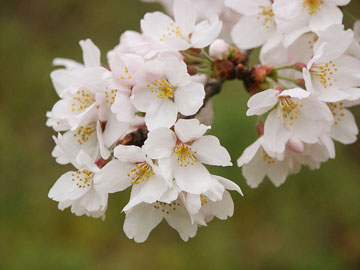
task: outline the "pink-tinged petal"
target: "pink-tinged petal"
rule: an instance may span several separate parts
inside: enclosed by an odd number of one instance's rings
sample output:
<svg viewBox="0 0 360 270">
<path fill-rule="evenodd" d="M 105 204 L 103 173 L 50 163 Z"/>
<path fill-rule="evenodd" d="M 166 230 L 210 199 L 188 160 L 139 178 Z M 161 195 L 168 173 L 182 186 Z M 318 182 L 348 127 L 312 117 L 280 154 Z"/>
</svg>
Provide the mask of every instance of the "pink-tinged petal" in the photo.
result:
<svg viewBox="0 0 360 270">
<path fill-rule="evenodd" d="M 150 37 L 157 42 L 167 45 L 172 48 L 176 50 L 185 50 L 189 48 L 189 44 L 183 38 L 176 35 L 176 28 L 178 26 L 171 18 L 164 14 L 160 12 L 149 13 L 145 14 L 144 19 L 141 20 L 141 28 L 144 34 Z M 173 29 L 175 32 L 172 32 Z M 182 30 L 178 29 L 180 31 Z"/>
<path fill-rule="evenodd" d="M 174 150 L 176 143 L 176 137 L 172 130 L 171 130 L 167 128 L 158 128 L 160 129 L 153 130 L 148 133 L 148 135 L 147 139 L 144 144 L 143 149 L 150 158 L 155 159 L 167 158 L 170 157 Z"/>
<path fill-rule="evenodd" d="M 164 66 L 168 67 L 164 70 L 164 75 L 172 86 L 179 86 L 186 85 L 191 82 L 191 80 L 190 76 L 187 71 L 187 67 L 185 63 L 177 58 L 173 56 L 168 57 L 170 56 L 167 55 L 163 62 L 164 62 Z"/>
<path fill-rule="evenodd" d="M 135 76 L 136 86 L 140 86 L 144 88 L 149 84 L 153 83 L 155 79 L 159 79 L 164 78 L 166 69 L 169 68 L 164 65 L 164 62 L 157 60 L 153 60 L 144 63 L 141 68 L 136 74 Z"/>
<path fill-rule="evenodd" d="M 203 85 L 199 83 L 192 82 L 188 84 L 180 87 L 175 91 L 174 96 L 174 101 L 181 114 L 185 116 L 195 115 L 198 111 L 203 105 L 205 94 L 204 86 Z"/>
<path fill-rule="evenodd" d="M 195 162 L 194 165 L 190 165 L 186 167 L 177 165 L 179 166 L 175 170 L 174 174 L 176 182 L 183 191 L 188 192 L 194 194 L 200 194 L 206 192 L 209 188 L 211 184 L 211 178 L 210 174 L 206 168 L 199 162 Z"/>
<path fill-rule="evenodd" d="M 247 105 L 249 108 L 246 114 L 248 116 L 257 115 L 261 115 L 265 113 L 275 106 L 277 104 L 278 100 L 279 91 L 274 89 L 268 89 L 270 90 L 263 91 L 256 94 L 251 97 L 248 101 Z"/>
<path fill-rule="evenodd" d="M 119 160 L 123 162 L 130 163 L 135 163 L 142 162 L 146 160 L 146 157 L 144 152 L 143 149 L 137 146 L 130 145 L 128 146 L 123 145 L 119 145 L 115 147 L 114 152 L 114 156 Z"/>
<path fill-rule="evenodd" d="M 189 35 L 193 30 L 195 26 L 196 20 L 196 11 L 193 7 L 191 2 L 187 0 L 175 0 L 173 6 L 174 19 L 181 29 L 184 35 Z"/>
<path fill-rule="evenodd" d="M 265 26 L 263 20 L 259 20 L 256 15 L 249 17 L 242 17 L 234 27 L 232 30 L 231 35 L 233 42 L 241 49 L 250 49 L 258 47 L 264 44 L 270 37 L 275 31 L 275 24 L 269 21 Z"/>
<path fill-rule="evenodd" d="M 87 40 L 82 40 L 79 42 L 81 47 L 82 47 L 83 53 L 83 57 L 84 63 L 86 67 L 98 67 L 101 65 L 100 60 L 100 51 L 96 45 L 89 39 L 85 39 Z"/>
<path fill-rule="evenodd" d="M 356 142 L 358 133 L 358 129 L 355 118 L 349 110 L 345 109 L 343 110 L 342 110 L 340 115 L 336 115 L 335 118 L 335 123 L 332 127 L 330 134 L 333 139 L 340 142 L 344 144 L 350 144 Z"/>
<path fill-rule="evenodd" d="M 193 140 L 201 138 L 210 127 L 202 124 L 196 119 L 180 119 L 176 122 L 175 127 L 175 131 L 176 135 L 180 141 L 185 143 L 193 141 Z"/>
<path fill-rule="evenodd" d="M 177 118 L 178 110 L 176 106 L 171 100 L 158 98 L 158 99 L 153 102 L 150 106 L 146 113 L 145 118 L 145 122 L 149 130 L 153 130 L 160 127 L 165 127 L 169 128 L 173 126 L 175 123 Z"/>
<path fill-rule="evenodd" d="M 131 185 L 131 179 L 128 174 L 132 168 L 136 167 L 133 165 L 124 163 L 118 160 L 112 160 L 103 167 L 100 172 L 96 173 L 94 179 L 94 185 L 96 189 L 102 192 L 109 193 L 113 193 L 125 190 L 127 188 Z"/>
<path fill-rule="evenodd" d="M 343 15 L 340 9 L 334 5 L 330 3 L 324 2 L 321 6 L 321 7 L 317 13 L 312 15 L 309 24 L 310 29 L 315 32 L 321 30 L 323 30 L 330 26 L 334 24 L 340 24 L 342 23 Z"/>
<path fill-rule="evenodd" d="M 126 85 L 126 86 L 130 86 L 134 85 L 135 81 L 134 82 L 135 76 L 135 75 L 142 66 L 144 61 L 143 58 L 138 55 L 133 54 L 129 54 L 119 55 L 115 54 L 111 59 L 110 64 L 110 68 L 113 75 L 120 83 Z"/>
<path fill-rule="evenodd" d="M 277 153 L 281 153 L 284 152 L 286 143 L 290 139 L 291 135 L 291 132 L 285 127 L 284 126 L 281 119 L 278 119 L 278 112 L 277 110 L 273 110 L 268 116 L 265 122 L 263 140 L 264 138 L 264 143 L 269 151 Z"/>
<path fill-rule="evenodd" d="M 208 20 L 205 20 L 196 25 L 194 31 L 191 36 L 191 41 L 192 47 L 197 48 L 203 48 L 209 46 L 219 35 L 221 31 L 222 27 L 222 23 L 219 19 L 218 16 L 214 16 Z"/>
<path fill-rule="evenodd" d="M 194 142 L 191 146 L 191 148 L 195 153 L 196 158 L 203 163 L 211 165 L 220 166 L 232 166 L 231 158 L 227 150 L 222 146 L 220 144 L 219 140 L 214 136 L 208 135 L 202 137 Z"/>
<path fill-rule="evenodd" d="M 163 217 L 162 213 L 160 211 L 156 211 L 153 204 L 142 203 L 136 206 L 130 211 L 126 215 L 123 228 L 125 233 L 129 239 L 134 239 L 135 242 L 140 243 L 145 241 L 148 237 L 151 231 L 162 221 Z"/>
</svg>

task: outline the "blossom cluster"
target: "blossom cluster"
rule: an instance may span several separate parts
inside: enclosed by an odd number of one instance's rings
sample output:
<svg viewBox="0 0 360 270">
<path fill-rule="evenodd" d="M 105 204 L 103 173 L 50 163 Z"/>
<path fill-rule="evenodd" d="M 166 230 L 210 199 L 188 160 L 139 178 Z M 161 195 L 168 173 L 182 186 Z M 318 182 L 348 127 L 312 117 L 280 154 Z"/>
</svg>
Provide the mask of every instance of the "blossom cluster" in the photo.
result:
<svg viewBox="0 0 360 270">
<path fill-rule="evenodd" d="M 59 210 L 69 208 L 73 214 L 105 219 L 109 195 L 131 189 L 129 201 L 122 210 L 126 215 L 123 228 L 126 235 L 137 242 L 145 241 L 153 229 L 164 219 L 186 241 L 196 234 L 198 227 L 204 226 L 215 217 L 223 220 L 233 215 L 234 205 L 229 191 L 242 192 L 237 184 L 220 176 L 212 175 L 206 166 L 232 166 L 231 157 L 215 136 L 207 134 L 214 115 L 210 97 L 219 92 L 223 81 L 234 79 L 243 80 L 247 91 L 251 94 L 248 104 L 247 116 L 258 116 L 258 139 L 246 149 L 237 162 L 249 186 L 257 187 L 266 176 L 277 186 L 283 184 L 289 174 L 298 173 L 303 164 L 315 170 L 323 162 L 335 157 L 334 140 L 347 145 L 356 141 L 358 130 L 354 117 L 348 108 L 360 103 L 360 43 L 356 25 L 355 33 L 342 24 L 343 14 L 339 7 L 348 4 L 351 0 L 196 0 L 161 0 L 171 16 L 158 12 L 146 13 L 140 23 L 142 32 L 126 31 L 121 35 L 119 44 L 107 54 L 107 65 L 101 64 L 100 49 L 89 39 L 80 41 L 84 63 L 56 57 L 53 64 L 62 67 L 53 71 L 50 78 L 60 99 L 47 114 L 47 125 L 58 133 L 53 138 L 56 144 L 52 154 L 59 164 L 72 164 L 76 169 L 62 175 L 51 188 L 48 196 L 58 203 Z M 247 67 L 248 50 L 261 46 L 259 66 Z"/>
</svg>

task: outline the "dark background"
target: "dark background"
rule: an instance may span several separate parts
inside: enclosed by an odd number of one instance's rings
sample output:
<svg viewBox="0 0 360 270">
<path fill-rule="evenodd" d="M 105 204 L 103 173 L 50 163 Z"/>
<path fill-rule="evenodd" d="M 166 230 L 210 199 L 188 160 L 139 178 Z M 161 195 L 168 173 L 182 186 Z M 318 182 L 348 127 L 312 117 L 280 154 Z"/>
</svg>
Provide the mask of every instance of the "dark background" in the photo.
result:
<svg viewBox="0 0 360 270">
<path fill-rule="evenodd" d="M 165 223 L 157 227 L 144 244 L 138 244 L 126 238 L 122 230 L 124 215 L 120 212 L 128 199 L 129 191 L 110 196 L 106 221 L 72 215 L 69 210 L 59 211 L 56 203 L 47 198 L 48 191 L 59 176 L 71 168 L 58 165 L 51 156 L 53 131 L 45 126 L 45 114 L 58 99 L 50 81 L 49 74 L 53 68 L 51 64 L 53 57 L 65 57 L 81 61 L 82 54 L 77 42 L 81 39 L 90 38 L 101 48 L 104 64 L 107 51 L 115 46 L 121 33 L 128 29 L 139 30 L 139 21 L 146 12 L 161 8 L 155 4 L 144 4 L 136 0 L 73 1 L 69 0 L 10 0 L 1 2 L 0 15 L 0 223 L 0 269 L 168 269 L 189 268 L 228 269 L 232 268 L 341 269 L 360 268 L 360 209 L 359 205 L 360 185 L 360 142 L 350 146 L 337 145 L 337 158 L 323 165 L 320 171 L 313 171 L 304 168 L 299 175 L 291 176 L 283 186 L 276 188 L 267 180 L 255 191 L 246 185 L 238 167 L 211 169 L 215 173 L 230 178 L 240 185 L 246 197 L 232 194 L 235 202 L 235 216 L 227 221 L 214 220 L 208 227 L 199 229 L 197 236 L 186 243 L 182 242 L 178 234 Z M 211 132 L 219 137 L 222 143 L 230 152 L 234 164 L 245 148 L 256 139 L 255 118 L 245 118 L 247 95 L 243 90 L 241 82 L 226 83 L 221 94 L 214 99 L 216 116 Z M 359 1 L 353 1 L 347 9 L 360 16 Z M 360 120 L 360 109 L 354 110 Z"/>
</svg>

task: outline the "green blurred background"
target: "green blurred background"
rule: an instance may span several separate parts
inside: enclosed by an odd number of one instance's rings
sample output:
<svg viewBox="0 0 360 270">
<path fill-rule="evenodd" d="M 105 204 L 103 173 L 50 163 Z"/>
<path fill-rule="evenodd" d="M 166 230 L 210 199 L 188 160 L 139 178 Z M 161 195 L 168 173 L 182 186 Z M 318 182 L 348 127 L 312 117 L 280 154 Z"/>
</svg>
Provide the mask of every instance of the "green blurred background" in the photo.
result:
<svg viewBox="0 0 360 270">
<path fill-rule="evenodd" d="M 337 145 L 337 159 L 324 164 L 319 171 L 302 170 L 300 174 L 289 177 L 287 182 L 279 188 L 274 188 L 267 179 L 256 191 L 247 187 L 238 167 L 211 170 L 235 181 L 243 188 L 244 197 L 233 194 L 235 205 L 234 217 L 226 221 L 213 220 L 208 227 L 199 229 L 197 236 L 186 244 L 165 222 L 156 228 L 144 244 L 138 244 L 126 238 L 122 230 L 124 216 L 120 211 L 128 199 L 129 192 L 111 195 L 106 221 L 72 215 L 69 210 L 59 211 L 56 203 L 47 198 L 48 191 L 58 177 L 70 168 L 56 164 L 50 154 L 54 144 L 51 137 L 54 132 L 45 126 L 45 114 L 58 99 L 50 81 L 51 64 L 53 57 L 64 57 L 81 60 L 81 51 L 77 41 L 90 37 L 105 52 L 117 45 L 120 34 L 127 29 L 139 30 L 139 22 L 145 12 L 161 8 L 155 4 L 144 4 L 136 0 L 73 1 L 69 0 L 2 0 L 0 11 L 0 131 L 0 269 L 236 269 L 254 269 L 360 269 L 360 180 L 360 142 L 350 146 Z M 245 118 L 247 96 L 239 81 L 226 84 L 221 94 L 215 98 L 216 117 L 212 131 L 230 151 L 234 163 L 245 147 L 256 139 L 255 118 Z M 360 16 L 360 2 L 353 1 L 349 9 Z M 354 109 L 355 114 L 360 118 L 360 109 Z M 105 53 L 102 56 L 105 63 Z"/>
</svg>

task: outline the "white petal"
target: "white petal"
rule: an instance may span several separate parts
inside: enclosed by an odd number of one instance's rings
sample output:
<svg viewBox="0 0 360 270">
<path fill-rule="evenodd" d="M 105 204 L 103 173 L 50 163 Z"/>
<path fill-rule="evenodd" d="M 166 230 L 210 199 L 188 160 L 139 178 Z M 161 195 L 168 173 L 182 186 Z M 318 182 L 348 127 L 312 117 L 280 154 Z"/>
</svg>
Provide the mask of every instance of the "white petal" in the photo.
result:
<svg viewBox="0 0 360 270">
<path fill-rule="evenodd" d="M 177 117 L 178 111 L 177 107 L 171 100 L 167 99 L 167 98 L 163 100 L 159 98 L 153 102 L 152 103 L 146 113 L 145 117 L 145 121 L 147 126 L 149 130 L 153 130 L 157 128 L 164 127 L 170 128 L 171 127 L 175 124 Z"/>
<path fill-rule="evenodd" d="M 241 49 L 250 49 L 258 47 L 264 44 L 274 32 L 275 27 L 274 23 L 270 22 L 265 25 L 264 24 L 263 20 L 259 20 L 256 16 L 246 16 L 241 18 L 231 31 L 231 36 L 234 43 Z"/>
<path fill-rule="evenodd" d="M 336 125 L 333 125 L 330 134 L 332 138 L 344 144 L 349 144 L 353 143 L 357 140 L 358 130 L 358 129 L 355 118 L 352 113 L 348 110 L 345 109 L 340 112 L 344 114 L 344 116 L 337 115 L 336 118 Z"/>
<path fill-rule="evenodd" d="M 214 136 L 208 135 L 202 137 L 194 142 L 191 146 L 192 150 L 196 151 L 195 155 L 197 159 L 206 164 L 218 166 L 232 166 L 231 158 L 227 150 L 222 146 L 220 144 L 219 140 Z"/>
<path fill-rule="evenodd" d="M 80 43 L 81 48 L 82 46 L 83 53 L 83 57 L 84 63 L 86 67 L 98 67 L 101 65 L 100 60 L 100 51 L 96 45 L 89 39 L 85 39 L 87 40 L 81 40 Z"/>
<path fill-rule="evenodd" d="M 180 87 L 175 91 L 174 96 L 174 100 L 177 107 L 180 113 L 185 116 L 188 116 L 196 114 L 203 105 L 205 94 L 204 86 L 203 85 L 199 83 L 192 82 L 188 84 Z"/>
<path fill-rule="evenodd" d="M 114 156 L 118 159 L 123 162 L 130 163 L 135 163 L 142 162 L 146 160 L 146 157 L 144 151 L 140 147 L 131 145 L 129 146 L 119 145 L 115 147 L 114 152 Z"/>
<path fill-rule="evenodd" d="M 330 26 L 334 24 L 341 24 L 342 22 L 343 15 L 340 9 L 334 5 L 330 3 L 324 2 L 321 6 L 320 10 L 315 14 L 311 16 L 311 17 L 309 25 L 310 29 L 315 32 L 319 30 L 323 30 Z"/>
<path fill-rule="evenodd" d="M 107 164 L 103 167 L 101 171 L 95 175 L 94 180 L 94 185 L 97 190 L 108 193 L 112 193 L 124 190 L 131 185 L 131 179 L 127 175 L 130 171 L 130 170 L 134 168 L 134 165 L 127 164 L 122 162 L 118 160 L 112 160 Z"/>
<path fill-rule="evenodd" d="M 174 18 L 176 22 L 180 27 L 185 36 L 186 35 L 190 34 L 193 30 L 195 26 L 196 20 L 196 11 L 192 6 L 191 2 L 187 0 L 175 0 L 173 6 Z"/>
<path fill-rule="evenodd" d="M 176 122 L 175 127 L 175 132 L 177 136 L 181 141 L 182 142 L 187 143 L 185 142 L 190 142 L 196 139 L 201 138 L 210 127 L 202 124 L 196 119 L 180 119 Z"/>
<path fill-rule="evenodd" d="M 155 159 L 168 158 L 173 152 L 175 147 L 176 141 L 176 137 L 175 135 L 170 129 L 166 128 L 160 128 L 149 132 L 148 135 L 147 139 L 144 144 L 143 148 L 146 153 L 150 158 Z"/>
<path fill-rule="evenodd" d="M 151 231 L 161 222 L 163 217 L 160 211 L 155 211 L 152 204 L 142 203 L 133 208 L 132 210 L 127 213 L 125 219 L 123 229 L 128 238 L 133 239 L 138 243 L 144 242 L 148 237 Z"/>
<path fill-rule="evenodd" d="M 186 167 L 184 166 L 182 167 L 178 166 L 175 170 L 174 174 L 176 182 L 182 190 L 194 194 L 200 194 L 204 192 L 210 188 L 211 182 L 210 174 L 206 168 L 199 162 L 195 162 L 194 165 L 190 165 Z"/>
<path fill-rule="evenodd" d="M 275 106 L 278 101 L 278 99 L 279 91 L 274 89 L 268 89 L 270 90 L 263 91 L 256 94 L 251 97 L 248 101 L 247 105 L 249 108 L 246 114 L 248 116 L 257 115 L 261 115 L 268 111 Z"/>
<path fill-rule="evenodd" d="M 219 20 L 218 16 L 214 16 L 208 20 L 205 20 L 196 25 L 194 31 L 191 36 L 191 41 L 192 47 L 197 48 L 203 48 L 209 46 L 219 35 L 221 31 L 222 26 L 222 22 Z"/>
<path fill-rule="evenodd" d="M 213 175 L 213 177 L 217 179 L 224 187 L 225 189 L 233 191 L 237 191 L 239 193 L 243 196 L 243 194 L 240 188 L 237 184 L 230 180 L 220 176 Z"/>
</svg>

